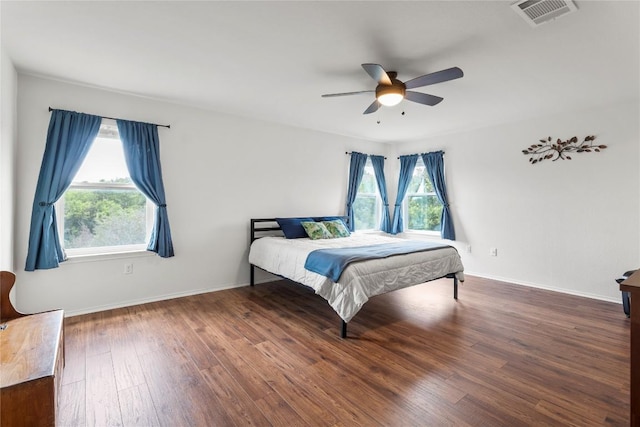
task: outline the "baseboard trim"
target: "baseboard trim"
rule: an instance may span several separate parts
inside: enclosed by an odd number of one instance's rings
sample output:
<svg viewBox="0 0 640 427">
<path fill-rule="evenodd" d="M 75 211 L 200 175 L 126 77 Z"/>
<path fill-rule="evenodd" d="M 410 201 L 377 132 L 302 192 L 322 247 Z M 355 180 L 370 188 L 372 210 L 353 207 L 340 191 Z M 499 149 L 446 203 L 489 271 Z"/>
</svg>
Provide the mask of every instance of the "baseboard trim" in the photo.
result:
<svg viewBox="0 0 640 427">
<path fill-rule="evenodd" d="M 243 284 L 228 285 L 212 288 L 204 288 L 182 292 L 166 294 L 152 297 L 125 301 L 113 304 L 108 304 L 77 310 L 65 310 L 65 317 L 70 317 L 126 307 L 167 300 L 218 291 L 248 286 L 248 282 Z M 572 295 L 614 303 L 622 304 L 621 299 L 616 299 L 609 297 L 542 285 L 504 277 L 487 275 L 478 273 L 465 271 L 465 275 L 472 276 L 514 284 L 522 286 L 546 290 Z M 270 278 L 266 278 L 255 282 L 255 284 L 267 283 L 282 280 L 279 278 L 275 280 Z"/>
<path fill-rule="evenodd" d="M 103 305 L 77 310 L 65 310 L 65 317 L 70 317 L 93 313 L 120 308 L 167 300 L 206 293 L 248 286 L 249 284 L 245 284 L 225 285 L 221 287 L 209 288 L 204 288 L 182 292 L 173 293 L 156 296 L 148 298 L 144 298 L 133 300 L 129 300 L 117 303 Z"/>
<path fill-rule="evenodd" d="M 542 285 L 535 283 L 497 276 L 486 275 L 472 272 L 465 271 L 465 275 L 474 276 L 487 279 L 511 283 L 517 285 L 546 290 L 577 296 L 614 303 L 622 304 L 621 298 L 617 298 L 617 299 L 605 296 L 575 291 L 573 290 Z"/>
</svg>

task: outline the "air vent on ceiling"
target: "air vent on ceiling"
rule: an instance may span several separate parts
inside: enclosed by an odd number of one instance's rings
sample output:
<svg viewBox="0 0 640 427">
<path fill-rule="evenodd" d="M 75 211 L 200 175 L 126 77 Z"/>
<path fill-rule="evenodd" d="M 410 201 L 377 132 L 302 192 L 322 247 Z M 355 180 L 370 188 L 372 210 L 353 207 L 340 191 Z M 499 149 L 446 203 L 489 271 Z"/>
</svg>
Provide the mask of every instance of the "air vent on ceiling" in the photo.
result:
<svg viewBox="0 0 640 427">
<path fill-rule="evenodd" d="M 573 1 L 569 0 L 522 0 L 512 5 L 512 8 L 533 27 L 536 27 L 559 17 L 576 11 L 577 9 Z"/>
</svg>

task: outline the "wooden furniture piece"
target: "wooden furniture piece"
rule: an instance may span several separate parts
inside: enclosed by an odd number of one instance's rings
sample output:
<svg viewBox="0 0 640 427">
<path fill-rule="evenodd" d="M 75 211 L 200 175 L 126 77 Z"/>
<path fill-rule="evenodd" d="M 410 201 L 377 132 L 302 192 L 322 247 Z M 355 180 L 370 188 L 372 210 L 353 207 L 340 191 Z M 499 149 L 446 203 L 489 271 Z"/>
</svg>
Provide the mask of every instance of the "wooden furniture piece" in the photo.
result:
<svg viewBox="0 0 640 427">
<path fill-rule="evenodd" d="M 10 292 L 15 282 L 15 274 L 8 271 L 0 271 L 0 322 L 3 322 L 20 317 L 26 315 L 19 312 L 13 307 L 9 297 Z"/>
<path fill-rule="evenodd" d="M 631 324 L 630 337 L 630 349 L 631 353 L 630 360 L 630 423 L 631 427 L 640 427 L 640 270 L 638 270 L 627 279 L 620 284 L 620 290 L 629 293 L 631 298 L 630 317 Z"/>
<path fill-rule="evenodd" d="M 57 403 L 64 361 L 64 342 L 63 331 L 64 311 L 59 310 L 29 315 L 23 314 L 14 309 L 9 300 L 8 295 L 15 278 L 12 273 L 2 271 L 1 277 L 2 325 L 4 329 L 0 331 L 0 400 L 1 407 L 0 416 L 0 425 L 16 427 L 25 426 L 56 426 Z"/>
</svg>

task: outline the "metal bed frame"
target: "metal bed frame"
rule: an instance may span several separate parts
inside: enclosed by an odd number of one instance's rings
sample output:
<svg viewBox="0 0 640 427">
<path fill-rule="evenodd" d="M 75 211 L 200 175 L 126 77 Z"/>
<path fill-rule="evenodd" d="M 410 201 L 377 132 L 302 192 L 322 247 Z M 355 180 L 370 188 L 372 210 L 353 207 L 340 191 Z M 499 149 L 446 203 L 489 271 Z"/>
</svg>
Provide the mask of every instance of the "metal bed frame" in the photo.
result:
<svg viewBox="0 0 640 427">
<path fill-rule="evenodd" d="M 275 232 L 282 231 L 275 218 L 257 218 L 250 220 L 250 243 L 261 237 L 264 237 L 268 235 L 276 235 Z M 454 273 L 451 273 L 441 277 L 430 280 L 432 281 L 447 278 L 453 279 L 453 296 L 456 301 L 458 298 L 458 280 Z M 250 286 L 255 286 L 255 268 L 261 268 L 250 263 Z M 347 323 L 341 318 L 340 335 L 341 338 L 347 338 Z M 287 278 L 279 276 L 286 280 L 290 281 L 294 283 L 299 283 Z M 273 274 L 275 273 L 267 272 Z"/>
</svg>

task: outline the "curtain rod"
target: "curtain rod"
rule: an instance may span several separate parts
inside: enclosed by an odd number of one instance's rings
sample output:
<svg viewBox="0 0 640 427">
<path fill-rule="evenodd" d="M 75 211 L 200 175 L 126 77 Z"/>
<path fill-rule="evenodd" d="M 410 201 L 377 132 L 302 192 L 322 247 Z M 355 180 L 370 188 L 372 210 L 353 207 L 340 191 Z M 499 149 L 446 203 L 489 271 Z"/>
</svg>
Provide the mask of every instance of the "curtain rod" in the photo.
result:
<svg viewBox="0 0 640 427">
<path fill-rule="evenodd" d="M 353 153 L 351 152 L 345 152 L 345 154 L 350 155 Z M 387 158 L 385 155 L 384 159 L 386 160 Z"/>
<path fill-rule="evenodd" d="M 103 116 L 99 116 L 103 118 L 103 119 L 118 120 L 125 120 L 123 119 L 119 119 L 111 117 Z M 170 128 L 170 125 L 163 125 L 151 123 L 148 123 L 156 126 Z M 48 107 L 49 112 L 53 111 L 54 110 L 50 107 Z"/>
<path fill-rule="evenodd" d="M 445 152 L 442 152 L 443 156 L 445 155 Z M 397 157 L 397 159 L 400 159 L 400 157 Z M 424 154 L 429 154 L 427 153 L 421 153 Z"/>
</svg>

